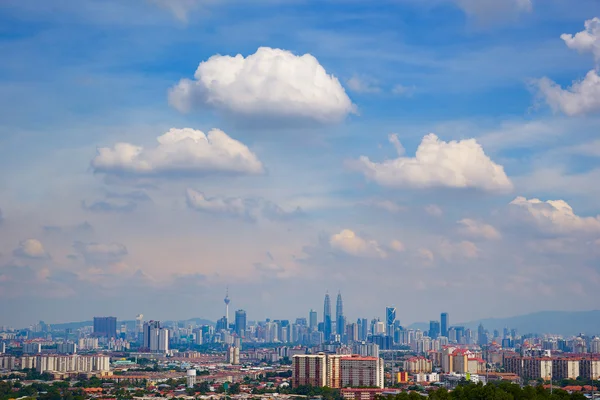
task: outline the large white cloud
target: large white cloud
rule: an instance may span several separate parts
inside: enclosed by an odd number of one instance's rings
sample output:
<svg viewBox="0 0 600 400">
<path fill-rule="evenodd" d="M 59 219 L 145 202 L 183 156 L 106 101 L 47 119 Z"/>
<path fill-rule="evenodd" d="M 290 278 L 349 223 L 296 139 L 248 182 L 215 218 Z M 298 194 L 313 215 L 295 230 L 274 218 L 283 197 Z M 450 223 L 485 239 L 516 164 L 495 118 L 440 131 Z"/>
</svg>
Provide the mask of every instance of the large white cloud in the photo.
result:
<svg viewBox="0 0 600 400">
<path fill-rule="evenodd" d="M 476 188 L 488 191 L 508 191 L 512 189 L 512 184 L 504 171 L 503 167 L 493 162 L 484 152 L 483 148 L 473 139 L 445 142 L 439 139 L 435 134 L 431 133 L 424 137 L 416 152 L 415 157 L 400 157 L 379 163 L 370 161 L 368 157 L 362 156 L 352 165 L 370 179 L 383 186 L 394 187 L 409 187 L 424 188 L 441 187 L 464 188 Z M 390 141 L 400 148 L 396 135 L 390 135 Z"/>
<path fill-rule="evenodd" d="M 263 172 L 262 164 L 254 153 L 244 144 L 230 137 L 223 131 L 214 129 L 205 134 L 201 131 L 188 128 L 179 129 L 173 128 L 157 138 L 158 146 L 148 149 L 128 143 L 118 143 L 112 148 L 99 148 L 96 157 L 92 160 L 91 164 L 95 172 L 112 173 L 118 174 L 122 173 L 144 175 L 151 175 L 167 173 L 196 174 L 211 172 L 220 172 L 242 174 L 258 174 Z"/>
<path fill-rule="evenodd" d="M 595 70 L 590 70 L 587 74 L 584 79 L 574 82 L 570 88 L 563 89 L 553 81 L 546 77 L 539 79 L 537 83 L 539 94 L 555 112 L 559 111 L 569 116 L 577 116 L 600 112 L 600 77 Z"/>
<path fill-rule="evenodd" d="M 13 251 L 13 255 L 24 258 L 40 259 L 49 257 L 43 245 L 39 240 L 35 239 L 27 239 L 20 242 L 18 247 Z"/>
<path fill-rule="evenodd" d="M 200 63 L 194 75 L 195 80 L 183 79 L 169 91 L 169 103 L 183 113 L 195 108 L 207 108 L 219 110 L 235 116 L 261 118 L 305 120 L 321 123 L 332 123 L 341 121 L 350 113 L 354 112 L 355 108 L 338 79 L 327 72 L 314 56 L 307 54 L 299 56 L 285 50 L 262 47 L 253 54 L 246 57 L 239 54 L 234 57 L 230 56 L 215 55 Z"/>
<path fill-rule="evenodd" d="M 517 217 L 524 218 L 529 222 L 533 224 L 544 233 L 566 234 L 579 233 L 600 233 L 600 215 L 595 217 L 581 217 L 575 214 L 571 206 L 563 200 L 554 200 L 542 201 L 536 198 L 530 199 L 519 196 L 509 204 L 516 213 Z"/>
<path fill-rule="evenodd" d="M 600 18 L 595 17 L 595 18 L 585 21 L 585 30 L 577 33 L 575 35 L 569 34 L 562 34 L 561 37 L 569 48 L 574 49 L 580 52 L 591 52 L 597 62 L 600 61 Z"/>
<path fill-rule="evenodd" d="M 298 208 L 292 211 L 287 211 L 276 204 L 267 200 L 259 198 L 223 197 L 208 197 L 203 194 L 192 189 L 187 189 L 186 194 L 187 203 L 189 207 L 195 210 L 210 213 L 227 215 L 250 220 L 255 221 L 263 219 L 274 220 L 279 220 L 291 218 L 302 215 L 302 211 Z"/>
<path fill-rule="evenodd" d="M 489 224 L 479 221 L 466 218 L 468 219 L 463 219 L 456 222 L 460 225 L 459 232 L 463 235 L 478 239 L 482 238 L 492 240 L 500 239 L 501 235 L 496 228 Z"/>
<path fill-rule="evenodd" d="M 376 241 L 362 238 L 352 231 L 353 230 L 345 229 L 340 232 L 331 236 L 329 242 L 330 246 L 334 249 L 353 256 L 361 257 L 384 258 L 387 256 Z"/>
</svg>

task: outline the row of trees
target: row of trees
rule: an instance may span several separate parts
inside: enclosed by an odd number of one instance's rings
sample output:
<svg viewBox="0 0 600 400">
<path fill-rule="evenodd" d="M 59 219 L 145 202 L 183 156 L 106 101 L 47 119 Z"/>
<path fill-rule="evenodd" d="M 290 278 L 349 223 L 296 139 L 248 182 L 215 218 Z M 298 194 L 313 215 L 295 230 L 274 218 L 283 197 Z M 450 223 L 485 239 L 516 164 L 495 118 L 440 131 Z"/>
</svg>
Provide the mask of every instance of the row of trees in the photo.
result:
<svg viewBox="0 0 600 400">
<path fill-rule="evenodd" d="M 545 389 L 542 385 L 535 387 L 529 386 L 521 387 L 518 385 L 505 382 L 491 383 L 487 385 L 470 383 L 466 384 L 461 384 L 451 391 L 444 388 L 440 388 L 429 392 L 428 396 L 430 400 L 586 400 L 586 397 L 581 393 L 577 392 L 569 393 L 563 390 L 555 390 L 551 393 L 549 389 Z M 382 395 L 380 400 L 422 400 L 423 396 L 416 392 L 403 392 L 396 395 L 383 397 Z"/>
</svg>

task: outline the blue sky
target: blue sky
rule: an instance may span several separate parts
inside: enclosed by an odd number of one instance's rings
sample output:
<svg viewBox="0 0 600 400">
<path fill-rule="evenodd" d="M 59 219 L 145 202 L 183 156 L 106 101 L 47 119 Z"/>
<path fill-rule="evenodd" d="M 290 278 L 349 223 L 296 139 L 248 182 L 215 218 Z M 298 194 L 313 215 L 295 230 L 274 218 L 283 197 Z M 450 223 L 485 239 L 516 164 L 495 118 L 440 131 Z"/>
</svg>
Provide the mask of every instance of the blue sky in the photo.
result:
<svg viewBox="0 0 600 400">
<path fill-rule="evenodd" d="M 21 326 L 42 318 L 50 323 L 108 314 L 128 320 L 140 312 L 151 318 L 221 317 L 224 288 L 229 285 L 233 308 L 246 308 L 250 318 L 293 318 L 322 307 L 324 291 L 342 290 L 349 317 L 383 317 L 385 305 L 396 304 L 401 322 L 428 320 L 447 310 L 455 321 L 549 309 L 576 310 L 594 308 L 600 276 L 599 140 L 600 84 L 596 73 L 600 56 L 600 8 L 595 0 L 382 0 L 374 2 L 347 0 L 156 0 L 114 1 L 70 0 L 47 2 L 8 0 L 0 5 L 0 241 L 0 298 L 13 306 L 0 309 L 0 324 Z"/>
</svg>

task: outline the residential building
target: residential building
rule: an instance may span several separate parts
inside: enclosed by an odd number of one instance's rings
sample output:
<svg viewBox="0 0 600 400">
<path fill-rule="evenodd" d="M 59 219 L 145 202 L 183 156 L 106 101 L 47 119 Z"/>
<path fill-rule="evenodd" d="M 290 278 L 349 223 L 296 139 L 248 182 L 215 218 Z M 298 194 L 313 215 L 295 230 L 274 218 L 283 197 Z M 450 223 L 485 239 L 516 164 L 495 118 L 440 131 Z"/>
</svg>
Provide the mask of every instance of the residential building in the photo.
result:
<svg viewBox="0 0 600 400">
<path fill-rule="evenodd" d="M 25 355 L 21 357 L 21 369 L 35 369 L 36 367 L 36 356 L 25 356 Z"/>
<path fill-rule="evenodd" d="M 373 387 L 384 388 L 384 366 L 383 359 L 376 357 L 363 357 L 354 355 L 356 356 L 341 358 L 340 360 L 341 374 L 341 387 Z"/>
<path fill-rule="evenodd" d="M 321 387 L 327 386 L 327 356 L 323 353 L 316 354 L 298 355 L 293 356 L 292 375 L 292 381 L 293 387 L 308 385 L 308 386 Z"/>
<path fill-rule="evenodd" d="M 69 342 L 64 342 L 66 343 L 61 343 L 57 344 L 57 353 L 62 354 L 75 354 L 77 350 L 77 346 L 75 343 Z"/>
<path fill-rule="evenodd" d="M 227 363 L 228 363 L 232 365 L 238 365 L 240 362 L 240 351 L 239 347 L 234 346 L 230 346 L 227 350 L 227 354 L 226 359 Z"/>
<path fill-rule="evenodd" d="M 15 357 L 10 355 L 9 355 L 4 354 L 0 355 L 0 370 L 2 370 L 11 371 L 15 369 Z"/>
<path fill-rule="evenodd" d="M 575 359 L 560 358 L 552 360 L 552 379 L 556 380 L 567 379 L 575 379 L 580 376 L 580 359 Z"/>
<path fill-rule="evenodd" d="M 421 357 L 412 357 L 404 361 L 404 370 L 411 374 L 428 373 L 432 371 L 432 361 L 424 357 L 420 356 Z"/>
<path fill-rule="evenodd" d="M 41 343 L 37 342 L 27 342 L 22 344 L 22 352 L 25 354 L 36 354 L 41 353 Z"/>
</svg>

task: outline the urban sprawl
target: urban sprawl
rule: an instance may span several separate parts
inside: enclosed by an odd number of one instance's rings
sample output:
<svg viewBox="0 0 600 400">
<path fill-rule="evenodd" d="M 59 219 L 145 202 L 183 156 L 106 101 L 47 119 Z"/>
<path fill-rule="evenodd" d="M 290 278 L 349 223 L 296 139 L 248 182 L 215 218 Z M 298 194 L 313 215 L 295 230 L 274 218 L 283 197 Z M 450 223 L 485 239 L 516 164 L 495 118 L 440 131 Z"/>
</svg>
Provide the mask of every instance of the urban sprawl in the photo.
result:
<svg viewBox="0 0 600 400">
<path fill-rule="evenodd" d="M 435 399 L 466 398 L 465 391 L 478 398 L 501 398 L 493 390 L 511 394 L 509 398 L 519 398 L 513 388 L 524 391 L 524 398 L 594 398 L 600 376 L 600 337 L 582 333 L 573 337 L 544 334 L 520 333 L 510 327 L 490 332 L 481 324 L 476 330 L 450 324 L 449 313 L 441 313 L 439 320 L 430 321 L 428 330 L 410 329 L 401 326 L 395 307 L 386 307 L 384 318 L 349 320 L 345 317 L 342 296 L 338 293 L 334 309 L 331 298 L 327 293 L 322 314 L 310 309 L 307 317 L 285 320 L 248 321 L 245 310 L 238 309 L 230 320 L 230 297 L 225 297 L 225 315 L 214 324 L 196 322 L 192 320 L 175 322 L 145 321 L 142 314 L 132 321 L 118 322 L 116 317 L 93 317 L 93 323 L 60 328 L 40 322 L 26 329 L 0 328 L 0 399 L 74 399 L 245 398 L 306 398 L 364 400 L 386 397 L 397 399 L 430 397 Z M 476 390 L 488 390 L 487 394 L 474 394 Z"/>
</svg>

